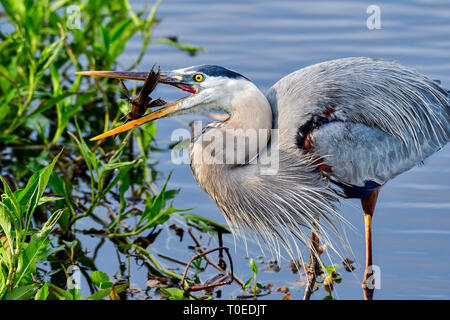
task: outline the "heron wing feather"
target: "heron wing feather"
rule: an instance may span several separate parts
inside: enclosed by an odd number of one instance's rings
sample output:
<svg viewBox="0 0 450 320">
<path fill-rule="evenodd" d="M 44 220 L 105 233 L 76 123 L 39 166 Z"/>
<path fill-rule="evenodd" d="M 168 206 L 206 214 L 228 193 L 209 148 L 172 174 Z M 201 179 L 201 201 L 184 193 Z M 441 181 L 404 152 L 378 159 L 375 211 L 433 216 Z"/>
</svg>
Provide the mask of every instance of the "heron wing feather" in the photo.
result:
<svg viewBox="0 0 450 320">
<path fill-rule="evenodd" d="M 368 58 L 344 58 L 321 63 L 304 68 L 290 74 L 279 81 L 269 90 L 267 97 L 272 107 L 274 118 L 274 128 L 280 129 L 280 140 L 281 148 L 291 148 L 298 140 L 298 135 L 309 133 L 299 130 L 316 117 L 320 117 L 329 110 L 333 111 L 330 120 L 336 120 L 363 124 L 371 128 L 380 130 L 400 140 L 406 148 L 405 157 L 409 157 L 414 154 L 423 152 L 422 148 L 430 143 L 438 149 L 450 140 L 450 93 L 438 83 L 409 68 L 393 62 Z"/>
<path fill-rule="evenodd" d="M 322 158 L 324 163 L 331 167 L 331 172 L 327 173 L 332 180 L 349 186 L 364 187 L 373 182 L 379 185 L 383 185 L 389 180 L 413 167 L 438 150 L 437 146 L 425 142 L 420 145 L 421 152 L 412 151 L 407 148 L 401 139 L 378 129 L 359 123 L 336 121 L 324 125 L 313 131 L 310 136 L 311 151 Z"/>
</svg>

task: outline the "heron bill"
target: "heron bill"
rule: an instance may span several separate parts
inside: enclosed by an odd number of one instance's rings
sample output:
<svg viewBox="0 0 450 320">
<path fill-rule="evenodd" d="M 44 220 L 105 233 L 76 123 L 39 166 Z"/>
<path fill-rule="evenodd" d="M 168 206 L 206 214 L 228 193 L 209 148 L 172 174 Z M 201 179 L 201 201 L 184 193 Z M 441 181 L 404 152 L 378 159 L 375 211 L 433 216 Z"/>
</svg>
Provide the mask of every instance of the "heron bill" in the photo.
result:
<svg viewBox="0 0 450 320">
<path fill-rule="evenodd" d="M 186 98 L 181 99 L 177 101 L 140 118 L 128 122 L 122 125 L 90 139 L 90 141 L 94 141 L 106 138 L 135 128 L 148 122 L 153 121 L 158 119 L 169 115 L 178 110 L 179 110 L 179 103 Z"/>
</svg>

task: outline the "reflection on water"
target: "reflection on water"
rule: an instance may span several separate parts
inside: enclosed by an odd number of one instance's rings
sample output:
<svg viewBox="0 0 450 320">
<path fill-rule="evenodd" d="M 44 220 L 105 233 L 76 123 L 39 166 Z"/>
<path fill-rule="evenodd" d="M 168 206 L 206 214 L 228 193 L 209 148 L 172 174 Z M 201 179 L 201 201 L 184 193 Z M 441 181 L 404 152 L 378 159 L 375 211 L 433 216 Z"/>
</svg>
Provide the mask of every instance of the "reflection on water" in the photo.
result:
<svg viewBox="0 0 450 320">
<path fill-rule="evenodd" d="M 179 42 L 204 46 L 209 52 L 192 57 L 161 44 L 152 45 L 139 69 L 148 71 L 155 62 L 164 70 L 199 64 L 218 64 L 236 70 L 251 79 L 264 91 L 284 75 L 310 64 L 341 57 L 356 56 L 380 57 L 394 60 L 414 68 L 434 79 L 440 79 L 445 87 L 450 87 L 450 2 L 446 0 L 436 1 L 376 1 L 381 10 L 381 30 L 368 30 L 366 26 L 367 8 L 372 1 L 246 1 L 172 0 L 163 2 L 158 12 L 163 21 L 154 32 L 154 37 L 178 35 Z M 425 165 L 416 168 L 391 181 L 382 189 L 374 219 L 374 262 L 382 268 L 382 288 L 375 293 L 376 298 L 385 299 L 450 298 L 450 279 L 446 275 L 450 266 L 450 148 L 448 146 L 426 161 Z M 195 183 L 188 165 L 176 166 L 170 163 L 170 153 L 160 153 L 160 170 L 166 173 L 175 170 L 171 180 L 171 187 L 181 187 L 181 193 L 174 204 L 182 208 L 193 207 L 194 212 L 224 223 L 224 219 L 214 204 Z M 364 262 L 363 218 L 358 201 L 347 201 L 341 205 L 343 214 L 358 231 L 349 231 L 349 239 L 360 267 Z M 363 271 L 361 267 L 353 275 L 340 270 L 345 280 L 337 288 L 338 299 L 360 299 L 362 295 L 359 284 Z M 283 261 L 281 273 L 262 273 L 260 281 L 290 286 L 293 298 L 300 299 L 302 288 L 295 283 L 296 277 L 286 270 L 287 261 Z M 166 119 L 158 122 L 158 143 L 163 146 L 169 143 L 172 130 L 183 127 L 196 117 L 185 116 L 175 119 Z M 164 238 L 160 238 L 156 250 L 187 259 L 191 256 L 174 235 L 166 231 Z M 251 275 L 246 260 L 241 259 L 248 254 L 239 241 L 236 250 L 232 250 L 238 272 L 245 280 Z M 181 92 L 161 85 L 154 93 L 168 100 L 180 97 Z M 131 43 L 123 57 L 124 63 L 137 57 L 139 48 Z M 142 287 L 146 274 L 136 267 L 133 281 Z M 256 246 L 249 244 L 249 256 L 256 257 L 261 253 Z M 148 1 L 132 0 L 133 7 L 144 6 Z M 110 261 L 106 260 L 98 263 L 107 270 Z M 233 238 L 229 237 L 227 245 L 234 249 Z M 224 291 L 225 298 L 239 293 Z M 277 299 L 282 295 L 273 295 Z"/>
</svg>

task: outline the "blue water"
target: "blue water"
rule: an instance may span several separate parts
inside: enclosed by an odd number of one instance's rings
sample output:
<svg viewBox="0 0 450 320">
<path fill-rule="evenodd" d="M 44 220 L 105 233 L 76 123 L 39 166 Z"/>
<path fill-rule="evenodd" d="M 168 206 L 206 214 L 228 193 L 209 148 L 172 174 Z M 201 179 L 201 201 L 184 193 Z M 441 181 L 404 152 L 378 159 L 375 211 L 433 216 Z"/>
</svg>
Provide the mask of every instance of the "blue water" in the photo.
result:
<svg viewBox="0 0 450 320">
<path fill-rule="evenodd" d="M 379 1 L 375 2 L 381 8 L 381 30 L 369 30 L 366 25 L 366 9 L 373 1 L 244 1 L 172 0 L 163 2 L 156 15 L 164 20 L 155 28 L 153 38 L 176 34 L 180 42 L 206 47 L 208 53 L 201 52 L 194 57 L 163 44 L 151 45 L 138 70 L 145 71 L 156 63 L 166 70 L 201 64 L 218 64 L 235 70 L 250 78 L 263 92 L 286 74 L 308 65 L 340 57 L 363 56 L 392 59 L 416 69 L 434 79 L 440 79 L 445 87 L 450 88 L 450 1 Z M 450 299 L 450 183 L 450 147 L 447 146 L 427 160 L 424 165 L 415 168 L 391 181 L 382 189 L 374 217 L 374 263 L 381 268 L 381 288 L 374 293 L 377 299 Z M 194 213 L 225 223 L 219 210 L 197 185 L 191 174 L 189 166 L 171 164 L 169 151 L 154 155 L 160 162 L 157 167 L 165 176 L 174 168 L 169 187 L 182 189 L 173 205 L 183 208 L 193 208 Z M 362 295 L 359 282 L 363 275 L 364 252 L 363 216 L 357 200 L 342 203 L 342 213 L 357 230 L 347 232 L 359 268 L 352 274 L 339 269 L 344 281 L 335 288 L 338 299 L 361 299 Z M 192 243 L 186 234 L 182 245 L 171 231 L 166 230 L 149 249 L 154 253 L 164 253 L 186 262 L 193 254 L 185 246 Z M 287 268 L 288 261 L 282 261 L 280 273 L 261 272 L 259 280 L 264 284 L 274 283 L 275 287 L 285 285 L 289 287 L 293 298 L 298 299 L 303 295 L 303 287 L 296 283 L 298 276 L 292 274 Z M 231 236 L 225 236 L 226 245 L 230 246 L 238 276 L 245 280 L 251 275 L 246 256 L 257 257 L 261 254 L 257 246 L 250 242 L 248 254 L 239 240 L 235 245 Z M 158 132 L 156 138 L 160 146 L 169 144 L 172 131 L 177 128 L 188 128 L 188 123 L 196 116 L 184 116 L 176 119 L 165 119 L 157 122 Z M 112 265 L 115 255 L 101 254 L 113 249 L 108 245 L 99 252 L 98 265 L 102 270 L 118 271 Z M 122 58 L 124 66 L 137 57 L 140 48 L 137 40 L 129 44 Z M 184 95 L 173 87 L 159 86 L 154 94 L 172 100 Z M 146 278 L 145 269 L 133 266 L 132 279 L 135 286 L 143 289 Z M 237 286 L 223 288 L 223 299 L 241 294 Z M 153 2 L 133 0 L 132 5 L 136 9 Z M 325 295 L 322 288 L 313 298 L 321 298 Z M 279 300 L 282 295 L 278 293 L 268 296 Z M 162 260 L 168 267 L 176 266 Z"/>
</svg>

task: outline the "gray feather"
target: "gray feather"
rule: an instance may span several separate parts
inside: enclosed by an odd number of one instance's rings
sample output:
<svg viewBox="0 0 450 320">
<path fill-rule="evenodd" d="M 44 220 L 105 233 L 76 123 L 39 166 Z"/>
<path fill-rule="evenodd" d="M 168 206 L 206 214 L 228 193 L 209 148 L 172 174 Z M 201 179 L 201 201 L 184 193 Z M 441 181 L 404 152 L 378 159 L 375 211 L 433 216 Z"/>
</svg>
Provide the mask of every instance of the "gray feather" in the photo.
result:
<svg viewBox="0 0 450 320">
<path fill-rule="evenodd" d="M 317 168 L 317 160 L 322 158 L 333 166 L 335 175 L 343 183 L 362 185 L 365 180 L 371 179 L 382 184 L 404 171 L 409 169 L 446 144 L 450 138 L 450 94 L 436 82 L 408 68 L 392 62 L 367 58 L 347 58 L 322 63 L 301 69 L 283 78 L 271 88 L 266 96 L 272 111 L 273 128 L 279 129 L 279 172 L 275 175 L 261 175 L 261 165 L 257 163 L 242 165 L 214 165 L 202 163 L 191 163 L 192 171 L 199 184 L 218 205 L 235 232 L 250 230 L 261 236 L 273 252 L 280 253 L 280 245 L 285 247 L 291 256 L 302 256 L 295 240 L 308 244 L 309 238 L 303 227 L 312 228 L 313 222 L 320 221 L 319 236 L 330 245 L 332 236 L 336 236 L 343 243 L 343 236 L 339 229 L 346 221 L 337 211 L 336 206 L 340 199 L 325 176 Z M 214 127 L 219 130 L 229 127 L 251 128 L 256 126 L 256 119 L 262 123 L 261 116 L 266 114 L 265 106 L 251 101 L 264 101 L 259 90 L 250 88 L 249 91 L 236 93 L 230 100 L 237 104 L 223 107 L 231 113 L 230 119 Z M 330 123 L 316 129 L 312 134 L 313 150 L 307 153 L 296 143 L 299 134 L 307 134 L 298 130 L 314 117 L 319 116 L 331 109 Z M 203 147 L 197 144 L 197 136 L 191 148 L 191 158 L 201 152 Z M 238 104 L 244 97 L 246 102 L 245 108 Z"/>
</svg>

